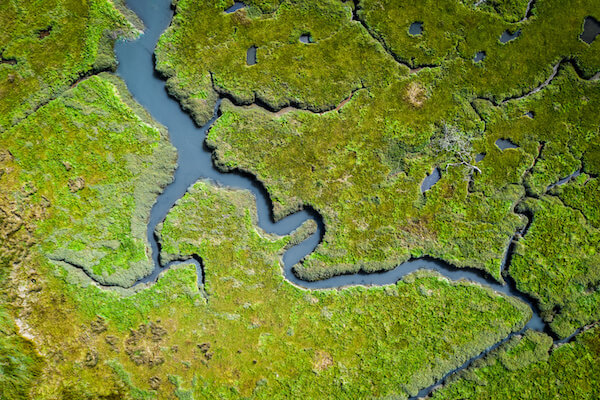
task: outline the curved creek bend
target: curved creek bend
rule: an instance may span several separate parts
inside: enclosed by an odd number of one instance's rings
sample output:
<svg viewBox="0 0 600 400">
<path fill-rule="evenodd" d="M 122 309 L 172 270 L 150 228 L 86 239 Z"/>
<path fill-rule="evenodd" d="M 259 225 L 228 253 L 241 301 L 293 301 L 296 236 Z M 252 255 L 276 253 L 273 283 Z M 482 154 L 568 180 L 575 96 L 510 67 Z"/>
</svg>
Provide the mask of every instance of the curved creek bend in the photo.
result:
<svg viewBox="0 0 600 400">
<path fill-rule="evenodd" d="M 293 274 L 292 267 L 315 249 L 322 239 L 325 227 L 317 211 L 307 208 L 274 222 L 271 211 L 271 202 L 263 185 L 251 176 L 238 173 L 222 173 L 214 167 L 210 150 L 203 145 L 206 133 L 217 118 L 220 101 L 216 105 L 212 119 L 200 129 L 181 108 L 177 101 L 168 96 L 164 82 L 154 69 L 154 48 L 160 36 L 169 25 L 173 15 L 170 0 L 126 0 L 127 6 L 141 18 L 145 25 L 144 34 L 135 41 L 118 41 L 115 48 L 119 63 L 117 73 L 124 80 L 133 96 L 154 118 L 168 129 L 171 143 L 176 147 L 178 154 L 178 164 L 173 180 L 158 197 L 152 209 L 148 223 L 147 232 L 155 268 L 151 274 L 139 280 L 135 284 L 155 282 L 159 274 L 175 264 L 192 263 L 196 265 L 200 284 L 203 276 L 201 260 L 197 258 L 160 265 L 160 249 L 154 233 L 157 225 L 162 222 L 177 200 L 183 197 L 189 187 L 200 179 L 207 179 L 219 185 L 251 191 L 256 199 L 259 226 L 267 232 L 286 236 L 310 218 L 317 221 L 317 232 L 301 243 L 289 249 L 283 256 L 283 272 L 286 279 L 293 284 L 306 289 L 328 289 L 356 285 L 387 285 L 395 283 L 406 275 L 420 269 L 433 270 L 452 280 L 467 280 L 476 282 L 510 296 L 516 297 L 529 305 L 533 312 L 533 316 L 524 329 L 509 336 L 449 373 L 433 385 L 419 392 L 418 397 L 427 395 L 448 376 L 466 367 L 506 341 L 515 334 L 522 333 L 526 328 L 548 331 L 533 300 L 517 290 L 511 278 L 506 276 L 507 284 L 500 284 L 482 272 L 472 269 L 458 269 L 442 261 L 426 258 L 410 260 L 389 271 L 369 274 L 361 273 L 337 276 L 325 280 L 310 282 L 301 280 Z M 510 263 L 510 249 L 507 249 L 505 264 Z"/>
</svg>

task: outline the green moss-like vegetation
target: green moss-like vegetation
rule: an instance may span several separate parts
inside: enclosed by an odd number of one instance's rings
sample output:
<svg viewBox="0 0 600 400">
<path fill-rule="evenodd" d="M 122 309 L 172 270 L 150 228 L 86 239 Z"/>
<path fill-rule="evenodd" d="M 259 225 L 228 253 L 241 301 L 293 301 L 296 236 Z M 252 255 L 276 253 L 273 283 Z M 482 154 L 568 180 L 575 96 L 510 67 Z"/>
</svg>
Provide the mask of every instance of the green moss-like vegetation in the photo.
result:
<svg viewBox="0 0 600 400">
<path fill-rule="evenodd" d="M 553 329 L 562 336 L 568 336 L 579 327 L 599 319 L 600 311 L 598 293 L 595 289 L 600 282 L 600 256 L 597 245 L 600 241 L 600 231 L 587 223 L 583 215 L 577 210 L 567 207 L 557 198 L 550 196 L 545 196 L 538 200 L 529 200 L 522 205 L 533 212 L 535 216 L 527 234 L 519 243 L 509 271 L 516 281 L 518 290 L 529 293 L 538 300 L 542 312 L 545 318 L 550 321 Z"/>
<path fill-rule="evenodd" d="M 283 216 L 301 204 L 313 205 L 324 217 L 327 228 L 324 243 L 295 271 L 305 279 L 319 279 L 339 273 L 388 269 L 409 258 L 430 255 L 460 267 L 480 268 L 499 280 L 506 250 L 515 230 L 524 226 L 526 220 L 513 211 L 526 193 L 539 195 L 560 178 L 573 172 L 588 155 L 590 142 L 597 134 L 598 85 L 581 79 L 568 63 L 563 63 L 551 85 L 531 97 L 500 104 L 502 100 L 522 94 L 545 81 L 560 60 L 571 58 L 582 76 L 589 77 L 600 69 L 598 43 L 587 44 L 578 39 L 584 17 L 599 11 L 595 2 L 577 1 L 569 14 L 555 1 L 536 1 L 532 17 L 518 25 L 510 22 L 527 4 L 501 1 L 481 8 L 454 1 L 422 2 L 397 6 L 386 1 L 332 2 L 283 2 L 274 11 L 262 12 L 253 4 L 230 15 L 222 12 L 229 4 L 182 1 L 178 2 L 175 23 L 161 39 L 157 52 L 159 68 L 170 78 L 170 86 L 186 107 L 197 98 L 211 99 L 210 76 L 217 91 L 245 104 L 257 99 L 275 109 L 290 103 L 314 110 L 341 108 L 321 114 L 286 109 L 274 114 L 257 107 L 236 107 L 224 101 L 221 116 L 209 134 L 208 143 L 214 147 L 219 167 L 246 169 L 264 182 L 274 202 L 276 215 Z M 421 182 L 436 166 L 441 168 L 442 180 L 424 195 L 420 193 Z M 333 26 L 350 27 L 359 34 L 345 38 L 321 34 Z M 338 79 L 323 80 L 320 75 L 334 65 L 349 86 L 334 86 Z M 506 30 L 523 29 L 520 38 L 502 45 L 497 38 Z M 245 66 L 245 48 L 258 45 L 258 64 Z M 502 151 L 493 143 L 500 138 L 510 139 L 521 147 Z M 414 21 L 424 22 L 424 35 L 409 36 L 408 27 Z M 407 76 L 405 65 L 437 64 Z M 329 53 L 325 66 L 312 65 L 320 49 Z M 295 40 L 303 28 L 315 41 L 307 45 Z M 353 51 L 351 47 L 364 42 L 376 49 L 373 53 Z M 471 61 L 477 51 L 486 51 L 487 58 L 479 64 Z M 328 10 L 317 17 L 310 12 L 313 6 Z M 485 160 L 475 163 L 476 153 L 486 153 Z M 520 117 L 533 110 L 536 118 Z M 289 54 L 303 54 L 290 61 Z M 354 83 L 359 77 L 365 89 Z M 370 63 L 356 65 L 363 58 Z M 348 102 L 338 103 L 352 94 Z M 311 51 L 314 58 L 304 58 Z"/>
<path fill-rule="evenodd" d="M 200 181 L 181 199 L 158 230 L 165 261 L 200 255 L 204 271 L 200 281 L 194 265 L 173 266 L 154 283 L 125 288 L 152 269 L 145 227 L 152 203 L 174 172 L 174 153 L 166 134 L 128 94 L 123 82 L 109 74 L 79 79 L 115 67 L 112 45 L 119 34 L 132 37 L 142 25 L 120 2 L 54 0 L 43 2 L 2 2 L 0 11 L 0 47 L 0 398 L 21 399 L 376 398 L 406 398 L 524 325 L 532 313 L 523 303 L 469 282 L 452 282 L 434 273 L 419 271 L 394 285 L 308 292 L 285 281 L 280 270 L 283 252 L 316 230 L 312 220 L 287 237 L 270 236 L 256 227 L 255 204 L 250 193 L 219 188 Z M 246 169 L 266 184 L 278 217 L 309 204 L 322 214 L 327 228 L 324 242 L 294 272 L 309 280 L 342 273 L 388 269 L 411 257 L 432 256 L 461 267 L 479 268 L 501 282 L 501 269 L 511 237 L 518 241 L 508 271 L 519 289 L 535 298 L 554 332 L 563 337 L 598 319 L 600 218 L 597 204 L 600 167 L 600 94 L 598 82 L 587 80 L 600 70 L 600 39 L 589 45 L 579 39 L 585 16 L 600 17 L 597 0 L 562 1 L 537 0 L 528 19 L 525 0 L 491 0 L 476 6 L 471 1 L 443 0 L 399 4 L 390 0 L 248 0 L 245 8 L 226 15 L 233 1 L 178 0 L 173 24 L 161 38 L 156 53 L 158 70 L 168 78 L 167 87 L 200 124 L 208 120 L 219 95 L 227 97 L 208 139 L 220 169 Z M 535 331 L 516 337 L 435 395 L 442 398 L 592 398 L 598 391 L 598 327 L 549 352 L 551 338 Z M 442 179 L 423 194 L 421 181 L 437 167 Z M 518 38 L 503 45 L 498 38 L 505 31 L 522 30 Z M 556 77 L 539 92 L 519 99 L 556 71 Z M 423 35 L 410 35 L 407 28 L 415 21 L 423 22 Z M 564 185 L 550 186 L 578 169 L 583 174 Z M 246 65 L 246 51 L 257 47 L 257 64 Z M 495 140 L 508 139 L 518 147 L 501 151 Z M 89 279 L 120 286 L 108 290 Z M 487 54 L 483 62 L 472 61 L 480 50 Z M 515 235 L 530 219 L 529 230 Z"/>
<path fill-rule="evenodd" d="M 117 35 L 134 35 L 135 28 L 115 7 L 110 0 L 92 0 L 83 2 L 76 0 L 51 0 L 40 2 L 3 1 L 0 6 L 0 49 L 0 131 L 5 130 L 34 111 L 39 106 L 56 97 L 78 79 L 92 71 L 104 70 L 114 68 L 115 64 L 112 46 Z"/>
<path fill-rule="evenodd" d="M 197 183 L 170 213 L 160 231 L 165 251 L 180 258 L 197 252 L 204 260 L 204 287 L 199 291 L 195 267 L 183 264 L 166 272 L 151 286 L 107 291 L 89 283 L 89 279 L 67 264 L 50 264 L 40 256 L 31 257 L 25 269 L 14 270 L 15 293 L 29 293 L 19 304 L 21 325 L 45 357 L 46 366 L 29 389 L 29 398 L 124 398 L 128 399 L 241 397 L 262 398 L 312 397 L 317 398 L 396 397 L 405 398 L 508 334 L 522 327 L 531 314 L 524 304 L 472 283 L 453 283 L 433 273 L 415 273 L 393 286 L 374 288 L 355 288 L 314 292 L 300 289 L 282 279 L 279 259 L 291 237 L 274 238 L 256 229 L 253 197 L 247 192 L 218 189 L 206 183 Z"/>
<path fill-rule="evenodd" d="M 231 1 L 185 1 L 177 3 L 177 12 L 172 25 L 161 38 L 157 50 L 157 69 L 169 78 L 167 85 L 170 92 L 182 101 L 183 106 L 202 124 L 211 117 L 216 97 L 213 87 L 230 94 L 239 102 L 250 103 L 258 99 L 268 103 L 271 107 L 280 108 L 289 104 L 296 104 L 318 111 L 335 107 L 354 90 L 367 86 L 386 86 L 397 76 L 406 74 L 407 69 L 397 65 L 357 22 L 351 22 L 351 4 L 333 0 L 309 2 L 284 2 L 272 13 L 263 13 L 257 2 L 248 2 L 251 6 L 228 16 L 224 11 Z M 246 66 L 246 50 L 252 46 L 257 46 L 258 66 Z M 300 35 L 309 33 L 314 43 L 302 44 L 299 40 Z M 273 74 L 264 72 L 277 70 L 277 79 Z M 194 69 L 184 66 L 193 61 Z M 190 43 L 203 43 L 200 47 Z"/>
<path fill-rule="evenodd" d="M 600 388 L 598 377 L 600 365 L 597 361 L 600 356 L 600 330 L 596 327 L 577 336 L 574 342 L 557 346 L 549 352 L 552 341 L 547 335 L 530 330 L 521 338 L 515 338 L 483 360 L 474 364 L 470 369 L 462 373 L 454 380 L 433 394 L 432 399 L 436 400 L 457 399 L 506 399 L 510 398 L 529 399 L 560 399 L 564 398 L 595 399 Z"/>
<path fill-rule="evenodd" d="M 167 142 L 166 132 L 152 125 L 148 116 L 140 116 L 123 101 L 128 95 L 123 84 L 115 78 L 106 76 L 86 79 L 57 99 L 43 106 L 20 123 L 0 135 L 2 147 L 8 150 L 15 163 L 14 174 L 18 174 L 21 186 L 20 200 L 44 205 L 46 213 L 38 225 L 37 235 L 43 238 L 42 251 L 54 260 L 63 260 L 80 266 L 101 282 L 127 286 L 151 271 L 154 263 L 149 259 L 145 225 L 157 193 L 170 181 L 175 162 L 173 149 Z"/>
<path fill-rule="evenodd" d="M 27 394 L 35 379 L 40 372 L 40 357 L 35 353 L 33 344 L 19 336 L 16 327 L 8 314 L 5 310 L 0 310 L 0 398 L 7 399 L 27 399 Z"/>
</svg>

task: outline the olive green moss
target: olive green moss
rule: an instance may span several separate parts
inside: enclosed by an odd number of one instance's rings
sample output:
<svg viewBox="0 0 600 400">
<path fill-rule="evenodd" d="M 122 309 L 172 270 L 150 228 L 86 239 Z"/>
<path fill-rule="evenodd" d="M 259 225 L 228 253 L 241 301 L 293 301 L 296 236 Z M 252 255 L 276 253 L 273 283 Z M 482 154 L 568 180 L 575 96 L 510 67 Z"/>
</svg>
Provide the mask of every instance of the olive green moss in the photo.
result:
<svg viewBox="0 0 600 400">
<path fill-rule="evenodd" d="M 0 135 L 2 147 L 8 150 L 15 159 L 20 182 L 26 189 L 24 200 L 34 204 L 41 203 L 46 204 L 48 213 L 38 225 L 37 235 L 42 238 L 42 251 L 51 259 L 69 262 L 84 269 L 100 282 L 125 286 L 150 273 L 154 266 L 150 258 L 146 234 L 146 226 L 151 207 L 157 195 L 171 179 L 175 164 L 175 154 L 164 129 L 159 129 L 138 106 L 130 107 L 127 103 L 134 105 L 125 87 L 117 78 L 105 75 L 84 80 L 58 98 L 40 108 L 23 121 Z"/>
<path fill-rule="evenodd" d="M 36 353 L 32 343 L 19 336 L 17 328 L 3 304 L 0 308 L 0 398 L 20 400 L 21 399 L 27 399 L 29 390 L 40 373 L 41 365 L 41 359 Z"/>
<path fill-rule="evenodd" d="M 577 1 L 566 14 L 557 2 L 536 0 L 532 17 L 519 24 L 511 23 L 525 9 L 523 2 L 499 2 L 479 7 L 453 0 L 396 5 L 386 2 L 281 2 L 274 12 L 259 12 L 254 4 L 230 14 L 222 12 L 231 2 L 190 2 L 183 0 L 177 3 L 177 16 L 157 48 L 158 68 L 169 77 L 169 87 L 189 110 L 190 103 L 203 98 L 203 117 L 192 111 L 198 123 L 206 120 L 218 92 L 241 104 L 256 101 L 273 111 L 290 104 L 312 111 L 267 112 L 260 107 L 236 107 L 224 101 L 221 116 L 209 133 L 208 143 L 215 151 L 217 165 L 224 170 L 240 168 L 254 174 L 265 184 L 273 200 L 276 216 L 281 217 L 307 203 L 323 214 L 327 229 L 323 244 L 294 271 L 304 279 L 316 280 L 341 273 L 389 269 L 412 257 L 430 255 L 460 267 L 479 268 L 501 281 L 501 267 L 512 237 L 527 221 L 513 211 L 526 193 L 541 195 L 549 185 L 579 168 L 586 157 L 593 163 L 595 153 L 587 150 L 597 134 L 598 119 L 597 84 L 585 80 L 600 69 L 598 43 L 587 44 L 579 40 L 584 17 L 600 11 L 593 1 Z M 422 180 L 435 167 L 441 167 L 442 180 L 424 195 L 419 192 Z M 559 62 L 558 75 L 551 84 L 536 94 L 520 100 L 504 101 L 528 92 L 546 80 Z M 502 45 L 497 38 L 506 30 L 523 29 L 519 39 Z M 245 66 L 245 50 L 252 45 L 258 46 L 258 64 Z M 493 143 L 500 138 L 510 139 L 521 147 L 502 151 Z M 415 21 L 425 22 L 423 36 L 408 35 L 408 26 Z M 310 33 L 315 42 L 307 45 L 296 40 L 299 33 Z M 471 60 L 478 50 L 488 54 L 482 63 Z M 431 66 L 409 76 L 406 67 Z M 341 38 L 338 34 L 351 27 L 354 36 Z M 368 43 L 373 52 L 351 50 Z M 346 86 L 336 85 L 338 73 L 343 73 Z M 448 147 L 448 131 L 458 138 Z M 486 153 L 484 160 L 475 163 L 476 153 Z M 536 111 L 533 120 L 523 116 L 527 111 Z M 312 61 L 328 60 L 316 67 Z"/>
<path fill-rule="evenodd" d="M 540 92 L 518 102 L 510 102 L 502 107 L 481 108 L 487 121 L 486 138 L 475 146 L 487 154 L 479 164 L 482 172 L 473 183 L 473 188 L 482 190 L 489 195 L 494 194 L 489 183 L 501 181 L 523 184 L 529 197 L 517 207 L 517 212 L 526 212 L 532 220 L 530 228 L 520 240 L 508 272 L 515 280 L 519 289 L 538 299 L 542 314 L 556 333 L 563 337 L 570 335 L 576 329 L 598 319 L 598 247 L 597 182 L 587 174 L 595 172 L 600 120 L 600 83 L 581 80 L 571 66 L 564 66 L 550 85 Z M 519 145 L 518 149 L 499 150 L 493 143 L 499 138 L 507 138 Z M 562 185 L 553 187 L 561 178 L 568 176 L 578 170 L 584 171 L 582 175 Z M 533 112 L 533 118 L 526 116 L 527 112 Z"/>
<path fill-rule="evenodd" d="M 318 111 L 334 108 L 354 90 L 367 86 L 385 87 L 397 76 L 406 74 L 406 68 L 395 64 L 378 43 L 373 41 L 358 22 L 351 20 L 352 12 L 350 3 L 343 3 L 337 0 L 325 0 L 310 2 L 283 2 L 272 14 L 257 13 L 257 6 L 227 14 L 223 10 L 234 2 L 224 1 L 181 1 L 177 3 L 176 14 L 171 26 L 161 38 L 156 51 L 158 70 L 168 77 L 167 86 L 170 93 L 178 98 L 199 124 L 203 124 L 210 118 L 216 99 L 215 91 L 228 93 L 239 103 L 251 103 L 259 99 L 275 109 L 292 104 Z M 256 45 L 258 65 L 246 66 L 246 50 Z M 314 43 L 306 44 L 299 42 L 300 35 L 309 33 Z M 265 71 L 277 71 L 277 78 L 273 79 L 273 75 Z M 198 47 L 190 43 L 202 43 Z M 193 68 L 186 67 L 193 62 Z"/>
<path fill-rule="evenodd" d="M 151 269 L 145 232 L 150 205 L 173 174 L 174 156 L 165 132 L 132 100 L 122 82 L 106 73 L 69 86 L 80 78 L 115 66 L 112 46 L 118 34 L 132 36 L 142 25 L 121 3 L 97 0 L 84 3 L 60 0 L 39 3 L 4 2 L 0 12 L 0 44 L 0 324 L 0 397 L 47 399 L 338 398 L 407 397 L 521 327 L 532 315 L 526 305 L 480 286 L 420 271 L 388 287 L 306 291 L 283 280 L 280 262 L 285 249 L 315 231 L 311 220 L 287 237 L 275 237 L 258 229 L 252 195 L 199 183 L 176 205 L 159 231 L 166 261 L 200 254 L 205 269 L 200 289 L 195 266 L 182 264 L 162 273 L 156 283 L 108 290 L 88 279 L 126 286 Z M 325 241 L 295 272 L 310 280 L 343 272 L 385 270 L 410 257 L 429 255 L 462 267 L 479 268 L 501 281 L 500 270 L 510 238 L 532 218 L 530 229 L 520 237 L 509 270 L 519 289 L 535 297 L 552 329 L 562 337 L 598 318 L 598 175 L 600 171 L 600 93 L 597 82 L 586 81 L 600 69 L 600 39 L 589 45 L 579 40 L 584 16 L 600 17 L 597 1 L 577 0 L 570 3 L 536 0 L 531 17 L 521 23 L 526 2 L 491 0 L 475 8 L 471 2 L 448 0 L 398 5 L 390 1 L 247 1 L 248 7 L 229 15 L 222 11 L 234 2 L 179 0 L 174 23 L 158 44 L 157 61 L 169 89 L 200 124 L 208 119 L 219 94 L 247 108 L 224 101 L 221 117 L 207 138 L 221 169 L 241 168 L 260 177 L 272 197 L 278 218 L 307 203 L 322 213 L 327 227 Z M 598 336 L 596 327 L 550 353 L 551 338 L 532 331 L 511 342 L 437 395 L 452 398 L 587 398 L 597 393 Z M 421 182 L 437 166 L 443 178 L 423 195 Z M 558 66 L 558 76 L 539 93 L 511 101 L 545 81 Z M 497 38 L 506 30 L 522 29 L 520 38 L 502 45 Z M 423 36 L 409 36 L 407 27 L 416 20 L 425 23 Z M 246 49 L 257 45 L 258 64 L 245 66 Z M 584 174 L 565 185 L 547 188 L 577 169 Z M 507 138 L 520 147 L 501 151 L 494 141 Z M 481 64 L 471 61 L 477 50 L 488 54 Z M 312 44 L 299 43 L 301 34 L 311 34 Z"/>
<path fill-rule="evenodd" d="M 551 349 L 552 341 L 547 335 L 530 330 L 521 338 L 515 337 L 485 359 L 474 363 L 472 367 L 461 373 L 449 383 L 434 393 L 431 398 L 435 400 L 450 399 L 506 399 L 510 398 L 529 399 L 595 399 L 600 389 L 600 382 L 598 378 L 600 371 L 600 329 L 596 327 L 578 335 L 572 343 L 559 345 Z"/>
<path fill-rule="evenodd" d="M 134 27 L 115 7 L 110 0 L 92 0 L 84 2 L 73 0 L 52 0 L 40 2 L 26 2 L 4 1 L 0 4 L 0 26 L 4 27 L 0 32 L 0 54 L 3 60 L 14 60 L 14 63 L 0 63 L 0 132 L 5 130 L 31 113 L 41 105 L 56 97 L 78 79 L 94 71 L 111 69 L 116 66 L 112 46 L 118 35 L 132 36 L 136 31 Z"/>
<path fill-rule="evenodd" d="M 407 397 L 515 330 L 521 329 L 532 313 L 523 303 L 468 282 L 453 283 L 435 273 L 417 272 L 394 285 L 372 288 L 357 287 L 339 290 L 309 291 L 294 287 L 281 276 L 280 258 L 291 238 L 269 236 L 256 227 L 255 200 L 249 192 L 228 190 L 198 182 L 170 213 L 159 232 L 165 251 L 180 258 L 199 253 L 204 263 L 204 288 L 198 289 L 196 270 L 193 265 L 179 265 L 163 273 L 156 283 L 133 289 L 102 290 L 71 267 L 50 263 L 41 255 L 31 257 L 26 268 L 14 269 L 15 293 L 28 293 L 16 312 L 23 332 L 28 333 L 47 364 L 36 376 L 35 385 L 28 387 L 30 398 L 122 398 L 126 399 L 243 397 L 260 398 L 314 398 Z"/>
</svg>

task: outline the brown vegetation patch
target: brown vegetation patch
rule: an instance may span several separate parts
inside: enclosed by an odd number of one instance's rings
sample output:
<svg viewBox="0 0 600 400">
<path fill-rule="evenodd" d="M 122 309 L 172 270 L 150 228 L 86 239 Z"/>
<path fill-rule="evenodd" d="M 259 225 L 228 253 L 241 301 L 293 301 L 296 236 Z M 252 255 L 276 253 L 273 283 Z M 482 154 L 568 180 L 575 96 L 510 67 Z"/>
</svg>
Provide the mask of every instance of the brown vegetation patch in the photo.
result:
<svg viewBox="0 0 600 400">
<path fill-rule="evenodd" d="M 333 365 L 333 359 L 329 353 L 323 350 L 317 350 L 315 354 L 313 362 L 313 369 L 319 372 L 323 371 L 327 369 Z"/>
<path fill-rule="evenodd" d="M 420 108 L 424 103 L 426 99 L 426 92 L 424 87 L 420 83 L 416 82 L 411 82 L 408 86 L 406 92 L 405 97 L 408 102 L 415 107 Z"/>
<path fill-rule="evenodd" d="M 125 341 L 125 351 L 131 361 L 138 365 L 156 366 L 164 363 L 165 361 L 161 354 L 161 343 L 168 332 L 157 324 L 151 322 L 147 325 L 142 323 L 137 330 L 132 329 L 129 336 Z"/>
<path fill-rule="evenodd" d="M 73 193 L 83 189 L 85 186 L 85 182 L 83 178 L 82 177 L 78 177 L 73 179 L 73 178 L 68 181 L 69 190 Z"/>
<path fill-rule="evenodd" d="M 38 31 L 38 37 L 39 39 L 43 39 L 48 36 L 49 36 L 52 30 L 52 27 L 48 27 L 48 28 Z"/>
</svg>

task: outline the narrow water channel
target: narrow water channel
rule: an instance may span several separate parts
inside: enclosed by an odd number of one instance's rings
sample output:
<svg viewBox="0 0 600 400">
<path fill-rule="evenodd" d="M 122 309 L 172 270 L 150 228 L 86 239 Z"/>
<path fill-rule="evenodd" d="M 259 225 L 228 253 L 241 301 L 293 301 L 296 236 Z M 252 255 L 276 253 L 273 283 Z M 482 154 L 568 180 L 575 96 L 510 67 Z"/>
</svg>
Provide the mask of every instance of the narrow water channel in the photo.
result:
<svg viewBox="0 0 600 400">
<path fill-rule="evenodd" d="M 325 280 L 309 282 L 298 279 L 292 272 L 292 267 L 315 249 L 322 239 L 324 228 L 321 216 L 313 209 L 306 209 L 293 214 L 277 222 L 273 221 L 269 197 L 264 187 L 253 177 L 235 173 L 223 173 L 217 170 L 212 163 L 211 152 L 203 145 L 207 131 L 217 118 L 220 101 L 216 105 L 212 119 L 204 126 L 200 128 L 195 125 L 190 116 L 183 111 L 175 100 L 169 97 L 165 89 L 165 83 L 155 71 L 153 54 L 158 38 L 169 25 L 173 15 L 171 0 L 127 0 L 127 4 L 143 21 L 146 27 L 143 35 L 135 41 L 118 41 L 115 50 L 119 64 L 117 73 L 125 82 L 136 100 L 159 122 L 168 128 L 171 141 L 178 151 L 178 165 L 173 181 L 159 196 L 151 211 L 147 231 L 155 267 L 153 273 L 135 284 L 154 282 L 160 273 L 177 262 L 164 266 L 159 263 L 159 249 L 154 233 L 156 226 L 162 221 L 178 199 L 184 195 L 189 186 L 201 179 L 208 179 L 219 185 L 248 190 L 255 195 L 259 226 L 267 232 L 283 235 L 290 233 L 308 219 L 316 219 L 318 227 L 317 232 L 300 244 L 289 249 L 283 256 L 285 277 L 293 284 L 310 289 L 336 288 L 354 285 L 386 285 L 395 283 L 406 275 L 420 269 L 434 270 L 453 280 L 464 279 L 480 283 L 502 293 L 519 298 L 531 307 L 534 314 L 526 327 L 544 331 L 545 326 L 532 300 L 515 289 L 514 283 L 500 284 L 481 272 L 473 269 L 457 269 L 444 262 L 428 258 L 415 259 L 404 263 L 389 271 L 369 274 L 360 273 L 333 277 Z M 201 266 L 199 261 L 193 259 L 188 262 L 195 263 L 201 273 Z M 431 392 L 431 387 L 423 390 L 420 395 Z M 469 360 L 462 368 L 480 355 Z"/>
</svg>

